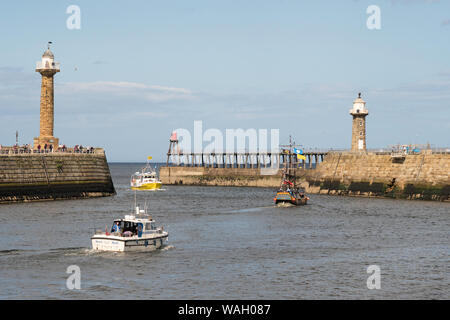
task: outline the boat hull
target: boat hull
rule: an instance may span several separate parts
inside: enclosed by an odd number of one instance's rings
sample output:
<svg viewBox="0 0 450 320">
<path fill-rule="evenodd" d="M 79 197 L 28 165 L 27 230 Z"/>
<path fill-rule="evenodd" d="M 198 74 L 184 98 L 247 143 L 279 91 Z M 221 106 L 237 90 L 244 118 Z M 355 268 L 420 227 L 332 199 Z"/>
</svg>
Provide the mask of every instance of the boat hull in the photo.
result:
<svg viewBox="0 0 450 320">
<path fill-rule="evenodd" d="M 295 197 L 289 193 L 287 192 L 278 192 L 275 198 L 274 199 L 275 204 L 280 207 L 296 206 L 301 205 L 306 205 L 308 199 L 305 195 L 305 197 Z"/>
<path fill-rule="evenodd" d="M 140 238 L 133 237 L 129 238 L 115 236 L 99 235 L 95 235 L 91 238 L 92 242 L 92 246 L 93 250 L 102 251 L 127 252 L 135 251 L 146 252 L 154 251 L 164 246 L 168 239 L 168 235 L 167 233 L 157 237 L 145 238 L 144 237 Z"/>
<path fill-rule="evenodd" d="M 134 190 L 156 190 L 161 188 L 162 184 L 163 183 L 157 182 L 153 183 L 147 183 L 140 186 L 132 186 L 131 189 Z"/>
</svg>

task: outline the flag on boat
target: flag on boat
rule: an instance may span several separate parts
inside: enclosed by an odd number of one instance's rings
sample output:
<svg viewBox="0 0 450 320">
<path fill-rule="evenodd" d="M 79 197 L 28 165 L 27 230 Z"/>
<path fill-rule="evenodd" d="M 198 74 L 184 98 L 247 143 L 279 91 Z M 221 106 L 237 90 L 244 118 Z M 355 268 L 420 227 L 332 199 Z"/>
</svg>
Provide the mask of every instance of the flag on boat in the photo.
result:
<svg viewBox="0 0 450 320">
<path fill-rule="evenodd" d="M 297 154 L 297 159 L 307 160 L 306 159 L 306 158 L 303 154 L 303 150 L 301 149 L 294 148 L 294 153 Z"/>
<path fill-rule="evenodd" d="M 152 156 L 148 156 L 147 159 L 150 160 L 152 159 Z"/>
</svg>

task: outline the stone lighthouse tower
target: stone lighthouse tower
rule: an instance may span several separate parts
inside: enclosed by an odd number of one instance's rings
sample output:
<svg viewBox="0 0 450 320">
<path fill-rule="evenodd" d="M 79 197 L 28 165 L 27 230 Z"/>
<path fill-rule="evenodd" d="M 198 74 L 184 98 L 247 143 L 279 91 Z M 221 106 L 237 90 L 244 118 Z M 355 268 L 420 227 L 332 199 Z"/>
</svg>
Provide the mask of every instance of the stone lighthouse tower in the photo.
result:
<svg viewBox="0 0 450 320">
<path fill-rule="evenodd" d="M 368 114 L 368 111 L 365 106 L 366 102 L 361 98 L 361 93 L 359 93 L 357 99 L 353 103 L 353 108 L 349 110 L 353 118 L 352 133 L 352 138 L 351 151 L 366 151 L 366 123 L 365 119 Z"/>
<path fill-rule="evenodd" d="M 60 64 L 54 61 L 54 56 L 50 49 L 50 43 L 49 41 L 48 48 L 44 53 L 41 60 L 36 63 L 36 72 L 40 73 L 42 77 L 41 87 L 40 108 L 40 136 L 34 139 L 34 150 L 40 145 L 44 149 L 45 144 L 50 145 L 54 148 L 58 148 L 59 139 L 55 138 L 53 130 L 54 130 L 54 75 L 60 71 Z"/>
</svg>

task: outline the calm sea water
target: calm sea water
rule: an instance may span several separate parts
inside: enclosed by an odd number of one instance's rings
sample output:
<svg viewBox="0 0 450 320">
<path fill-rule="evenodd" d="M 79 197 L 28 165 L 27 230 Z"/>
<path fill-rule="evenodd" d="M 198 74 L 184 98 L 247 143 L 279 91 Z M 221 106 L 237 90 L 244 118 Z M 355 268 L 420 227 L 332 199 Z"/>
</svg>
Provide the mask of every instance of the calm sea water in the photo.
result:
<svg viewBox="0 0 450 320">
<path fill-rule="evenodd" d="M 165 186 L 162 192 L 137 192 L 138 203 L 148 202 L 155 221 L 169 231 L 169 245 L 159 251 L 151 253 L 98 253 L 91 250 L 90 237 L 96 228 L 101 229 L 111 225 L 113 219 L 129 213 L 134 203 L 134 192 L 129 189 L 129 176 L 139 168 L 140 164 L 110 164 L 117 195 L 113 197 L 93 199 L 5 205 L 0 205 L 0 299 L 278 299 L 450 299 L 450 205 L 446 203 L 381 199 L 373 199 L 311 195 L 310 205 L 290 208 L 275 208 L 272 204 L 274 190 L 270 188 L 201 187 L 187 186 Z M 67 268 L 71 265 L 78 265 L 81 271 L 81 290 L 70 290 L 66 288 Z M 378 265 L 381 270 L 381 290 L 369 290 L 366 286 L 368 265 Z"/>
</svg>

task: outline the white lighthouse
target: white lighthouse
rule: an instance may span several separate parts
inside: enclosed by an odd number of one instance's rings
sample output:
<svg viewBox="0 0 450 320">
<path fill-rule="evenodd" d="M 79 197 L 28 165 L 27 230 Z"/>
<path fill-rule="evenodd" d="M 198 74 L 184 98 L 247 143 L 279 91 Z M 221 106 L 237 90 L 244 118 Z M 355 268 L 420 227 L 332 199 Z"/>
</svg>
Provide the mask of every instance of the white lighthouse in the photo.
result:
<svg viewBox="0 0 450 320">
<path fill-rule="evenodd" d="M 366 123 L 365 119 L 368 114 L 368 110 L 365 105 L 367 104 L 361 97 L 361 93 L 359 93 L 357 99 L 353 103 L 353 107 L 350 111 L 350 113 L 353 117 L 352 132 L 352 138 L 351 151 L 366 151 Z"/>
</svg>

